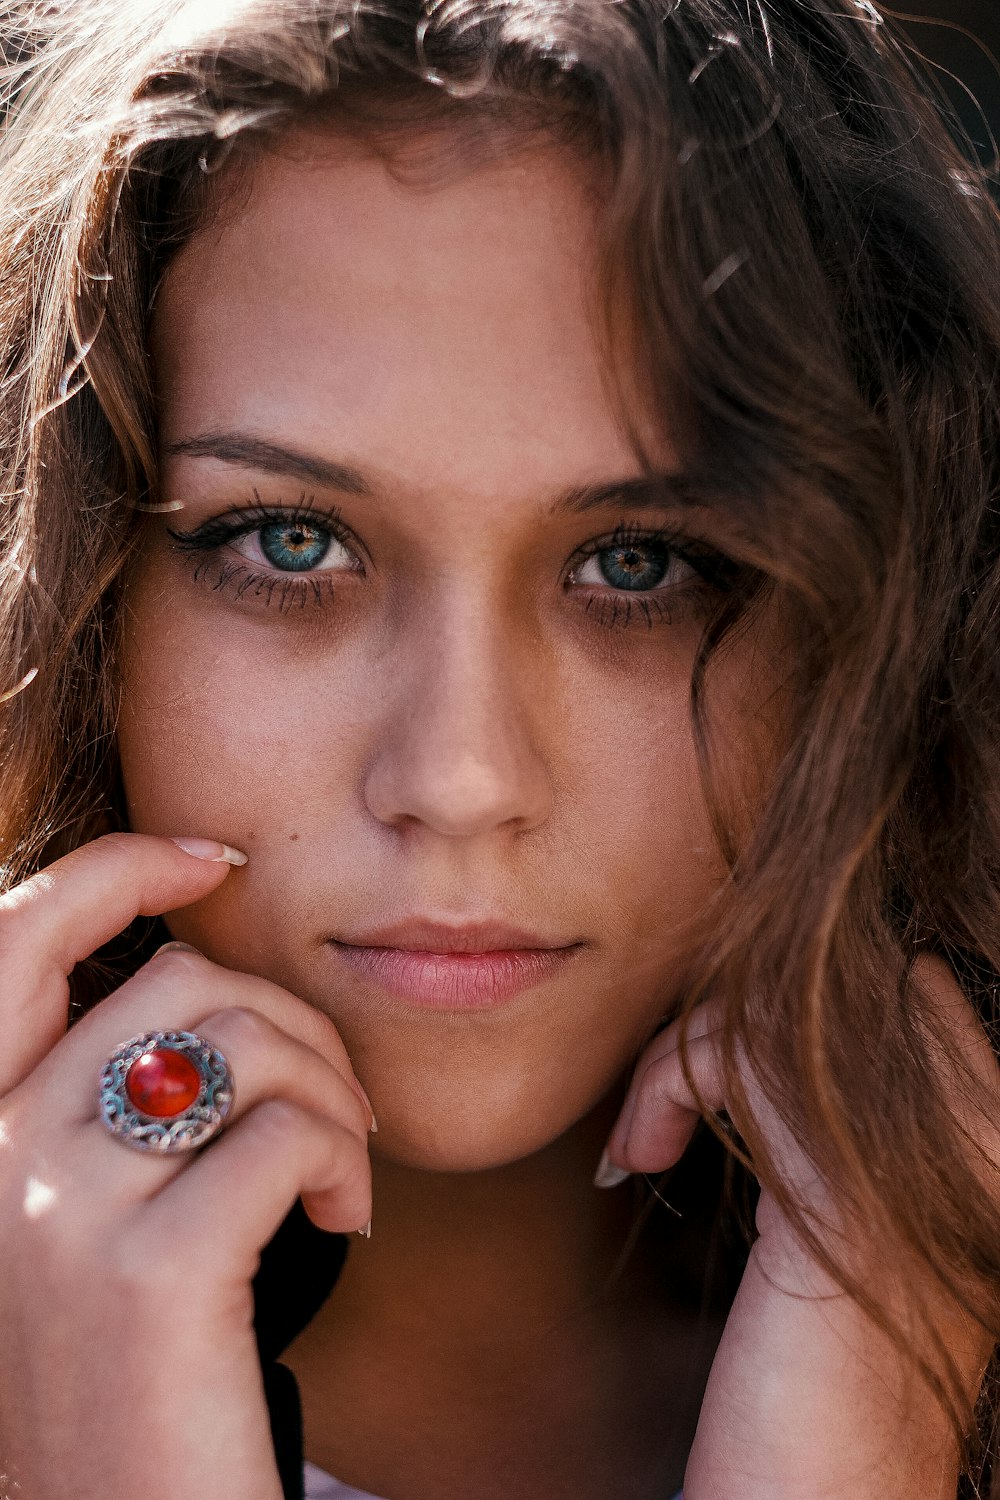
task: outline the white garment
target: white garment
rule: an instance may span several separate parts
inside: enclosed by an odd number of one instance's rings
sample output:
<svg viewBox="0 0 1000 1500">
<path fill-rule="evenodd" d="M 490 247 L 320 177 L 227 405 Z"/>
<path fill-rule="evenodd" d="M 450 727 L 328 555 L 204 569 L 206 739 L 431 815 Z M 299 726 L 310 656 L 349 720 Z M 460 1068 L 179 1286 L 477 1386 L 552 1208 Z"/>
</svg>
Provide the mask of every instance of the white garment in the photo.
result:
<svg viewBox="0 0 1000 1500">
<path fill-rule="evenodd" d="M 378 1498 L 341 1483 L 308 1462 L 304 1466 L 305 1490 L 305 1500 L 378 1500 Z M 684 1500 L 681 1492 L 673 1500 Z"/>
<path fill-rule="evenodd" d="M 377 1500 L 379 1499 L 342 1483 L 307 1461 L 304 1465 L 304 1478 L 305 1500 Z"/>
</svg>

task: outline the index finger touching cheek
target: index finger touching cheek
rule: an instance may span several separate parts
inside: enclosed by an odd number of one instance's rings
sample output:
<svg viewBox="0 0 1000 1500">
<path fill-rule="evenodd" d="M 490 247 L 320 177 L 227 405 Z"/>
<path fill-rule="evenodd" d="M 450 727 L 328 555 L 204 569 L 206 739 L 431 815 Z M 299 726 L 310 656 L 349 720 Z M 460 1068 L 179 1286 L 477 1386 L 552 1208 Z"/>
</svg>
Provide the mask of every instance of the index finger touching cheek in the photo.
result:
<svg viewBox="0 0 1000 1500">
<path fill-rule="evenodd" d="M 25 1077 L 66 1031 L 69 993 L 67 979 L 75 965 L 126 927 L 138 915 L 156 915 L 190 905 L 211 893 L 246 856 L 218 842 L 200 838 L 168 838 L 135 834 L 110 834 L 77 849 L 0 898 L 0 1029 L 5 1041 L 0 1063 L 0 1095 Z"/>
</svg>

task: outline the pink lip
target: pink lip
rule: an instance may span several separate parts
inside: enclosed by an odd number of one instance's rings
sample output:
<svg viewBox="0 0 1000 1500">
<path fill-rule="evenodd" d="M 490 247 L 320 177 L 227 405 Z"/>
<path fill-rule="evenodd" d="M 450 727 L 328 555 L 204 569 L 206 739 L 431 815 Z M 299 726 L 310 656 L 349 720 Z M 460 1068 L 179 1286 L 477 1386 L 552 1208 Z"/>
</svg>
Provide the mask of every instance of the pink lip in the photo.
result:
<svg viewBox="0 0 1000 1500">
<path fill-rule="evenodd" d="M 561 944 L 496 922 L 457 926 L 414 920 L 342 940 L 332 939 L 330 946 L 344 962 L 382 989 L 423 1008 L 447 1010 L 484 1009 L 494 1007 L 557 973 L 582 946 L 578 943 Z"/>
</svg>

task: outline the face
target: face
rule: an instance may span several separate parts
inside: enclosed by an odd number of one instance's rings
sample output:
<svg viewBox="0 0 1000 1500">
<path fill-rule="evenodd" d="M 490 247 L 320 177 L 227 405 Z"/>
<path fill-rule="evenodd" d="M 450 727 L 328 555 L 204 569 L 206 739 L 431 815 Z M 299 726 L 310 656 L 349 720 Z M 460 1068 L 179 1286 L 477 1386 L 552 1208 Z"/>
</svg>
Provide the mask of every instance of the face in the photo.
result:
<svg viewBox="0 0 1000 1500">
<path fill-rule="evenodd" d="M 132 829 L 220 837 L 251 856 L 211 898 L 170 918 L 170 929 L 220 963 L 277 981 L 334 1019 L 379 1117 L 378 1151 L 398 1161 L 445 1171 L 485 1168 L 537 1151 L 593 1108 L 613 1088 L 658 1020 L 672 1009 L 695 925 L 723 878 L 697 771 L 688 711 L 692 661 L 705 615 L 724 585 L 704 544 L 679 535 L 685 519 L 654 486 L 616 419 L 588 306 L 595 228 L 586 172 L 553 147 L 539 146 L 420 185 L 402 181 L 358 145 L 324 134 L 302 150 L 276 149 L 256 165 L 247 190 L 177 255 L 158 297 L 154 323 L 164 498 L 179 508 L 155 520 L 129 590 L 120 749 Z M 714 680 L 735 747 L 746 741 L 758 692 L 746 640 Z M 669 434 L 650 428 L 658 460 L 670 470 Z"/>
</svg>

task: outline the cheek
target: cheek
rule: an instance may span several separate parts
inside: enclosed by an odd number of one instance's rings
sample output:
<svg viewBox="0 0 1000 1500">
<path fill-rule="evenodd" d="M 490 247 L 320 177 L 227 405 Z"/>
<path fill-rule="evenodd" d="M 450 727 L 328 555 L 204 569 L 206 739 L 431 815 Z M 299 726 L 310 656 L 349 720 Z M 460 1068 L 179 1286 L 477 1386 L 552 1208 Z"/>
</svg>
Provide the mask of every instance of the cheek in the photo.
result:
<svg viewBox="0 0 1000 1500">
<path fill-rule="evenodd" d="M 274 645 L 273 636 L 252 629 L 225 611 L 173 610 L 152 575 L 135 583 L 130 598 L 130 626 L 121 654 L 122 709 L 117 740 L 132 827 L 140 831 L 205 833 L 238 844 L 287 825 L 295 833 L 315 800 L 335 797 L 345 781 L 356 736 L 358 709 L 346 666 L 341 680 L 325 671 L 320 695 L 317 674 Z"/>
<path fill-rule="evenodd" d="M 629 945 L 640 943 L 643 952 L 674 942 L 675 931 L 701 907 L 712 889 L 724 878 L 725 868 L 717 848 L 702 787 L 690 716 L 690 640 L 648 650 L 641 659 L 604 663 L 599 674 L 591 670 L 559 725 L 573 758 L 566 793 L 581 840 L 580 855 L 600 878 L 603 898 L 611 901 Z"/>
<path fill-rule="evenodd" d="M 718 840 L 713 813 L 720 818 L 738 849 L 752 836 L 773 771 L 783 723 L 791 722 L 792 704 L 780 687 L 787 666 L 766 620 L 717 653 L 708 671 L 706 723 L 710 774 L 707 784 L 696 748 L 690 697 L 690 673 L 698 632 L 672 634 L 669 644 L 650 651 L 644 662 L 620 660 L 602 674 L 599 697 L 606 711 L 576 716 L 575 731 L 585 749 L 577 763 L 586 788 L 579 809 L 579 860 L 597 882 L 607 919 L 607 938 L 617 969 L 607 1011 L 619 1026 L 618 1044 L 627 1033 L 639 1039 L 677 1006 L 683 995 L 692 955 L 711 940 L 712 925 L 721 919 L 730 870 Z"/>
</svg>

